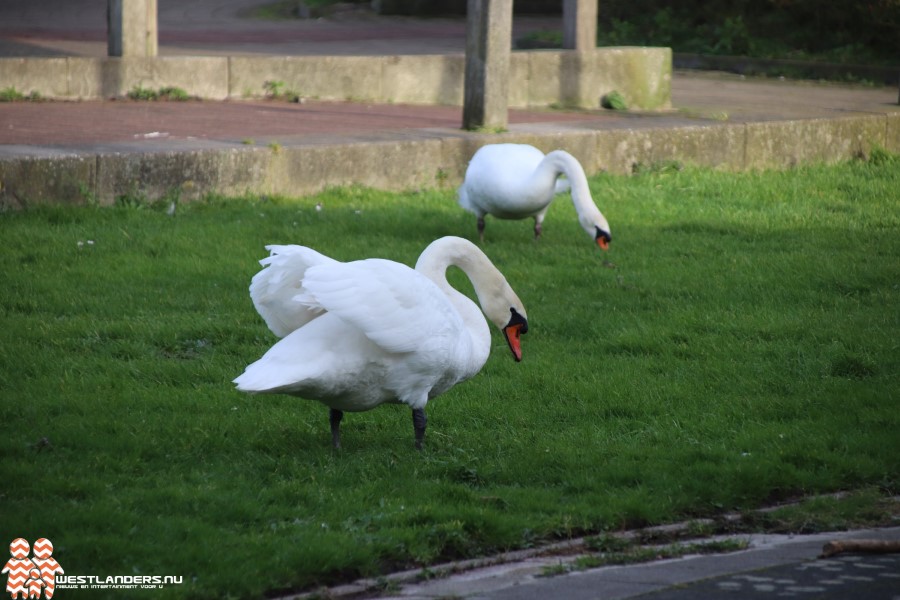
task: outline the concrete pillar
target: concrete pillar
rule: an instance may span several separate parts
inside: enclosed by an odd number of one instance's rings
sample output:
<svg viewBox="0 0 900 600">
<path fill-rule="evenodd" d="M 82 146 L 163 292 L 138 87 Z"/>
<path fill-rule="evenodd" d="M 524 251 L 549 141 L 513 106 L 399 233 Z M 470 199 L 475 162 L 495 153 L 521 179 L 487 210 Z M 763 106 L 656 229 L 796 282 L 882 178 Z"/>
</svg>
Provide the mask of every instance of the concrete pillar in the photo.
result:
<svg viewBox="0 0 900 600">
<path fill-rule="evenodd" d="M 157 0 L 107 0 L 108 42 L 108 55 L 123 57 L 155 57 L 158 53 Z"/>
<path fill-rule="evenodd" d="M 467 29 L 463 116 L 463 128 L 468 130 L 481 128 L 506 129 L 508 122 L 508 88 L 510 55 L 512 42 L 512 0 L 467 0 Z"/>
<path fill-rule="evenodd" d="M 563 0 L 563 49 L 593 50 L 596 46 L 598 11 L 598 0 Z"/>
</svg>

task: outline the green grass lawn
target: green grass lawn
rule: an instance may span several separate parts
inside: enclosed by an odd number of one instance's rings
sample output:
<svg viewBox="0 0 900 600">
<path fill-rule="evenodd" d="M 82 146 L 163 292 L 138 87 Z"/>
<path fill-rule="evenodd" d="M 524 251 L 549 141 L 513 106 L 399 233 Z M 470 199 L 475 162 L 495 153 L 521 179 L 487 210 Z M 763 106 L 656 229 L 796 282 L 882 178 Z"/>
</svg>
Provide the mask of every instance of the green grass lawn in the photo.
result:
<svg viewBox="0 0 900 600">
<path fill-rule="evenodd" d="M 595 176 L 590 187 L 613 229 L 613 249 L 604 256 L 578 227 L 570 201 L 561 196 L 549 212 L 541 242 L 532 241 L 531 222 L 488 221 L 484 249 L 521 297 L 530 316 L 522 363 L 515 364 L 496 330 L 492 355 L 481 374 L 428 404 L 429 426 L 423 453 L 414 451 L 409 408 L 392 405 L 344 418 L 342 451 L 332 451 L 326 407 L 287 396 L 246 396 L 229 382 L 274 342 L 246 290 L 268 243 L 300 243 L 342 260 L 379 256 L 412 264 L 429 241 L 446 234 L 476 238 L 474 217 L 458 208 L 452 190 L 399 194 L 347 188 L 300 200 L 216 199 L 180 206 L 174 217 L 158 207 L 132 202 L 116 207 L 50 207 L 0 215 L 2 306 L 0 314 L 0 479 L 0 540 L 49 538 L 67 575 L 181 575 L 185 583 L 167 588 L 167 597 L 257 597 L 565 538 L 749 509 L 800 495 L 863 489 L 895 494 L 900 477 L 900 159 L 877 151 L 870 161 L 778 172 L 728 174 L 702 170 L 653 169 L 632 177 Z M 66 598 L 95 597 L 97 592 L 64 590 Z"/>
</svg>

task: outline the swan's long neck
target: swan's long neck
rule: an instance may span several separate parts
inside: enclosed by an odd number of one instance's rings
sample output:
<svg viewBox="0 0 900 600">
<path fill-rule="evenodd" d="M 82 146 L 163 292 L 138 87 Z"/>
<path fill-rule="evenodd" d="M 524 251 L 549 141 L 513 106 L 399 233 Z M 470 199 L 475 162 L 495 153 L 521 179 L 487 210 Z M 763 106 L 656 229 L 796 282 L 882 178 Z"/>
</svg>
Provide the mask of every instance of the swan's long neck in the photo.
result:
<svg viewBox="0 0 900 600">
<path fill-rule="evenodd" d="M 554 184 L 558 175 L 564 174 L 569 181 L 571 188 L 571 197 L 580 221 L 584 218 L 593 218 L 599 211 L 592 199 L 586 175 L 580 163 L 570 154 L 562 150 L 556 150 L 547 154 L 538 167 L 536 175 L 542 178 L 551 176 Z"/>
<path fill-rule="evenodd" d="M 436 283 L 452 300 L 460 296 L 471 302 L 468 298 L 450 285 L 446 277 L 446 271 L 451 266 L 455 266 L 461 269 L 471 281 L 480 301 L 489 283 L 489 279 L 484 273 L 495 269 L 485 255 L 479 251 L 473 252 L 474 245 L 464 239 L 450 236 L 442 238 L 430 244 L 420 256 L 414 268 Z"/>
<path fill-rule="evenodd" d="M 508 320 L 510 306 L 505 305 L 512 297 L 517 305 L 521 305 L 505 278 L 478 247 L 468 240 L 453 236 L 447 236 L 432 242 L 419 257 L 415 269 L 433 281 L 447 294 L 457 307 L 464 306 L 478 310 L 469 298 L 451 286 L 446 277 L 446 271 L 451 265 L 460 268 L 470 280 L 485 315 L 501 329 Z M 483 322 L 483 318 L 478 315 L 478 320 Z"/>
<path fill-rule="evenodd" d="M 472 243 L 460 238 L 449 237 L 437 240 L 428 246 L 418 259 L 415 269 L 433 281 L 448 298 L 461 318 L 468 333 L 469 349 L 462 353 L 469 363 L 467 369 L 474 375 L 486 361 L 490 353 L 491 337 L 488 325 L 479 308 L 473 301 L 450 285 L 446 276 L 447 269 L 451 266 L 457 266 L 468 276 L 483 307 L 482 295 L 486 287 L 483 272 L 485 262 L 493 268 L 488 259 L 480 253 L 484 263 L 466 247 Z"/>
</svg>

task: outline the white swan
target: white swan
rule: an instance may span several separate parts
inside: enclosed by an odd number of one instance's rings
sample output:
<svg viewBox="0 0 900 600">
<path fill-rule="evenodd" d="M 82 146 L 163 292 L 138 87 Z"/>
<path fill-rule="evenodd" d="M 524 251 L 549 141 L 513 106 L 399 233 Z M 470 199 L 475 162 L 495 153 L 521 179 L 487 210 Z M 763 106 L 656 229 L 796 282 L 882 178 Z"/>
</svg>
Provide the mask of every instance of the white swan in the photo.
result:
<svg viewBox="0 0 900 600">
<path fill-rule="evenodd" d="M 579 162 L 570 154 L 562 150 L 556 150 L 545 155 L 535 147 L 523 144 L 493 144 L 481 147 L 472 158 L 467 168 L 464 181 L 458 191 L 458 201 L 461 207 L 476 215 L 479 237 L 483 241 L 485 214 L 504 219 L 519 219 L 533 217 L 535 239 L 541 236 L 543 219 L 555 195 L 571 187 L 571 196 L 581 226 L 602 249 L 607 250 L 612 239 L 608 222 L 593 202 L 585 173 Z M 568 185 L 558 178 L 563 174 L 568 180 Z"/>
<path fill-rule="evenodd" d="M 480 249 L 469 241 L 456 237 L 443 237 L 431 243 L 420 256 L 414 269 L 382 258 L 341 263 L 302 245 L 266 246 L 272 255 L 260 261 L 264 268 L 253 277 L 249 291 L 255 306 L 274 334 L 283 338 L 234 380 L 238 390 L 253 393 L 282 393 L 318 400 L 329 407 L 333 447 L 340 448 L 340 423 L 344 411 L 366 411 L 386 402 L 402 402 L 412 407 L 416 449 L 421 449 L 426 425 L 426 402 L 479 372 L 490 354 L 491 337 L 488 325 L 477 304 L 448 284 L 445 271 L 454 264 L 469 277 L 486 316 L 502 330 L 517 362 L 522 359 L 519 336 L 528 330 L 525 308 L 506 280 Z"/>
</svg>

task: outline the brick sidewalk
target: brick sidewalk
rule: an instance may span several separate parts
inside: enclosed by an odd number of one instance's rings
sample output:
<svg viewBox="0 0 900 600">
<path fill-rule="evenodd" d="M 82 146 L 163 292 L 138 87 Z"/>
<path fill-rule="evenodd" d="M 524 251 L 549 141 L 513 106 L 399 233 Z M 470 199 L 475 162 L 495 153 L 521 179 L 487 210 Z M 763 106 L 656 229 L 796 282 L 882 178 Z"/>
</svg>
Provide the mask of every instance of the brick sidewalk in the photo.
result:
<svg viewBox="0 0 900 600">
<path fill-rule="evenodd" d="M 388 105 L 365 103 L 309 101 L 302 104 L 274 101 L 223 101 L 152 102 L 120 101 L 57 102 L 20 102 L 5 104 L 0 112 L 0 145 L 15 145 L 63 147 L 77 145 L 148 140 L 218 140 L 232 142 L 268 142 L 300 135 L 313 136 L 327 134 L 347 136 L 369 132 L 435 128 L 460 130 L 462 120 L 462 108 L 449 106 Z M 615 117 L 602 113 L 511 110 L 509 116 L 510 125 L 545 122 L 566 123 L 609 120 Z"/>
<path fill-rule="evenodd" d="M 121 100 L 73 102 L 20 102 L 4 104 L 0 113 L 0 146 L 63 146 L 148 140 L 219 140 L 238 144 L 246 140 L 266 143 L 289 137 L 331 135 L 349 138 L 366 132 L 401 131 L 435 128 L 459 131 L 462 121 L 462 107 L 450 106 L 380 104 L 368 103 L 307 101 L 302 104 L 272 101 L 228 101 L 138 102 Z M 896 111 L 895 92 L 890 88 L 871 89 L 760 80 L 742 80 L 736 77 L 686 76 L 678 74 L 673 79 L 673 104 L 682 110 L 677 114 L 637 115 L 607 111 L 509 110 L 510 127 L 534 123 L 556 123 L 561 129 L 581 124 L 590 129 L 657 125 L 666 128 L 679 113 L 679 125 L 784 120 L 880 114 Z"/>
</svg>

